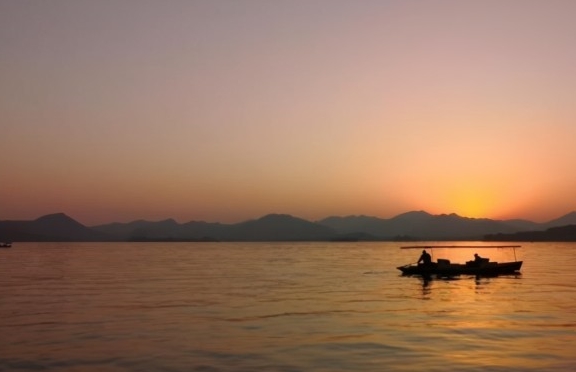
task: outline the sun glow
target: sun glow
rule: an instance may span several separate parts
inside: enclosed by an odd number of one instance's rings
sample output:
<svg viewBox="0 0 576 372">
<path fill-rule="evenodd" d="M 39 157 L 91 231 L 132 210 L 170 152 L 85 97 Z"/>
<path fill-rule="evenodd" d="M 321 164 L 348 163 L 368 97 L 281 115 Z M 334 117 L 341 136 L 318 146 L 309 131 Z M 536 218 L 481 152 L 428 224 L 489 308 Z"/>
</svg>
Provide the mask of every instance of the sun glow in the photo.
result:
<svg viewBox="0 0 576 372">
<path fill-rule="evenodd" d="M 459 187 L 452 189 L 447 199 L 449 204 L 454 212 L 462 216 L 474 218 L 480 218 L 490 216 L 493 214 L 498 203 L 497 201 L 498 197 L 496 192 L 490 188 L 485 186 L 471 185 L 460 185 Z"/>
<path fill-rule="evenodd" d="M 489 198 L 473 190 L 462 190 L 453 196 L 454 200 L 455 209 L 455 213 L 463 216 L 477 218 L 486 216 L 489 212 L 490 206 Z"/>
</svg>

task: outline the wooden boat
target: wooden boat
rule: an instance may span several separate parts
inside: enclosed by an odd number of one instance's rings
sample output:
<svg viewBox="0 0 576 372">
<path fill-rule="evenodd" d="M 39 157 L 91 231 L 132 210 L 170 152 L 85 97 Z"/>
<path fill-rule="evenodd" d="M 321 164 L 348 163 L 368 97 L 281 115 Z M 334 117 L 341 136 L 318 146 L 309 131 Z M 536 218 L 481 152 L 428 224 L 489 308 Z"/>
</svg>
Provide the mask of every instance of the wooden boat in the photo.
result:
<svg viewBox="0 0 576 372">
<path fill-rule="evenodd" d="M 509 274 L 518 274 L 524 261 L 516 261 L 515 249 L 521 246 L 411 246 L 400 248 L 405 249 L 421 249 L 448 248 L 480 248 L 484 249 L 491 248 L 510 248 L 514 249 L 514 253 L 515 261 L 505 262 L 493 262 L 486 258 L 480 258 L 477 260 L 468 261 L 464 264 L 458 263 L 452 263 L 447 259 L 439 259 L 435 262 L 431 262 L 427 264 L 417 264 L 415 263 L 397 267 L 397 269 L 401 271 L 403 275 L 436 276 L 446 277 L 462 275 L 493 276 Z"/>
</svg>

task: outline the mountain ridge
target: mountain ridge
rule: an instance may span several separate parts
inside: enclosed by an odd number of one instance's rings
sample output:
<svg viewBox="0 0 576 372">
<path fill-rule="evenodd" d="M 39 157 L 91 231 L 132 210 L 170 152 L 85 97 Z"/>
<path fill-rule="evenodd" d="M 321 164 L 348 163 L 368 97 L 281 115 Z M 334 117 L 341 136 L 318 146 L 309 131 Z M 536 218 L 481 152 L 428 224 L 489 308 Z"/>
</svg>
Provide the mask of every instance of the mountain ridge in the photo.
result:
<svg viewBox="0 0 576 372">
<path fill-rule="evenodd" d="M 108 240 L 108 235 L 83 225 L 64 213 L 54 213 L 42 216 L 31 221 L 8 220 L 0 221 L 0 240 L 11 241 L 104 241 Z"/>
<path fill-rule="evenodd" d="M 254 219 L 232 224 L 227 224 L 216 222 L 192 221 L 180 223 L 171 218 L 155 221 L 137 220 L 125 223 L 116 222 L 88 227 L 75 220 L 64 213 L 56 213 L 45 215 L 31 221 L 20 221 L 8 220 L 0 221 L 0 241 L 296 241 L 417 240 L 480 240 L 500 234 L 512 234 L 530 231 L 538 231 L 561 226 L 576 224 L 576 210 L 547 222 L 539 223 L 521 219 L 503 220 L 463 217 L 454 213 L 434 215 L 421 210 L 406 212 L 388 219 L 365 215 L 331 216 L 315 222 L 285 214 L 273 213 Z"/>
</svg>

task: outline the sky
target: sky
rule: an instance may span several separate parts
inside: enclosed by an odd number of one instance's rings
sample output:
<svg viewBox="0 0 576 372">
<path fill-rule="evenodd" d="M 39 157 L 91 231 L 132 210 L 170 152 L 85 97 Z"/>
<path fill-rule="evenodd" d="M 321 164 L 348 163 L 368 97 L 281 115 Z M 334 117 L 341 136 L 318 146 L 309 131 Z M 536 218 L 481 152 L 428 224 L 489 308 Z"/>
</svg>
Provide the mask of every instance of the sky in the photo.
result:
<svg viewBox="0 0 576 372">
<path fill-rule="evenodd" d="M 576 210 L 576 1 L 566 0 L 404 1 L 294 0 L 167 0 L 0 0 L 0 219 L 34 219 L 48 213 L 63 212 L 87 225 L 172 218 L 178 221 L 239 222 L 272 213 L 284 213 L 314 221 L 330 216 L 367 215 L 388 218 L 413 210 L 497 219 L 522 218 L 543 222 Z"/>
</svg>

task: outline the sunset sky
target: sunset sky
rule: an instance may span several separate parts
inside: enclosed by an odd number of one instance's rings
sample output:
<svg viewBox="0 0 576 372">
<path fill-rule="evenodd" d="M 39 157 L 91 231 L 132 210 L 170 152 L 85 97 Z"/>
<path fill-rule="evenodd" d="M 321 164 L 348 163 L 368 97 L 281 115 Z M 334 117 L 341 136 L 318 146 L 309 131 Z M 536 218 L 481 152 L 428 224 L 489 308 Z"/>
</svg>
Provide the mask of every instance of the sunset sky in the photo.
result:
<svg viewBox="0 0 576 372">
<path fill-rule="evenodd" d="M 387 218 L 412 210 L 500 219 L 523 218 L 544 222 L 576 209 L 576 1 L 544 0 L 443 1 L 257 0 L 149 0 L 0 0 L 0 134 L 2 141 L 0 168 L 0 219 L 33 219 L 48 213 L 63 212 L 85 224 L 174 218 L 178 221 L 240 222 L 270 213 L 285 213 L 312 220 L 334 215 L 369 215 Z"/>
</svg>

